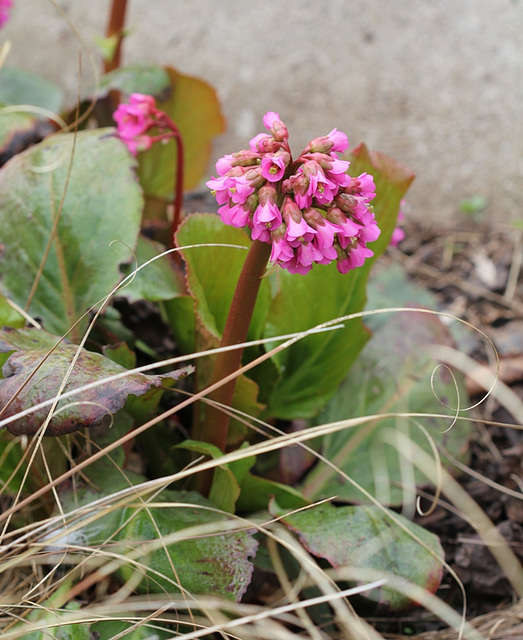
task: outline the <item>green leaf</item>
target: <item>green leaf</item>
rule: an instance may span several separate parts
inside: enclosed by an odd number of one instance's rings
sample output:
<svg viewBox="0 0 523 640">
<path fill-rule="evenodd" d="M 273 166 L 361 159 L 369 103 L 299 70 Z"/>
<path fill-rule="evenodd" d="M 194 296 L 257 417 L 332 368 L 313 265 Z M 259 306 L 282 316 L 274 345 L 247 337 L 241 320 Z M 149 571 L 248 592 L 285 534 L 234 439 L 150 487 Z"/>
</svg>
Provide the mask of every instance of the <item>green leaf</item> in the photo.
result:
<svg viewBox="0 0 523 640">
<path fill-rule="evenodd" d="M 61 89 L 41 75 L 32 73 L 25 70 L 3 66 L 0 70 L 0 102 L 13 105 L 30 105 L 40 107 L 56 114 L 61 109 L 63 98 Z"/>
<path fill-rule="evenodd" d="M 102 76 L 99 83 L 97 96 L 100 97 L 107 95 L 111 90 L 116 90 L 121 91 L 127 94 L 135 93 L 139 93 L 151 95 L 157 98 L 169 91 L 170 83 L 169 75 L 163 67 L 152 65 L 139 64 L 120 67 Z"/>
<path fill-rule="evenodd" d="M 128 622 L 121 620 L 102 620 L 91 625 L 91 640 L 112 640 L 116 638 L 124 640 L 166 640 L 173 637 L 173 631 L 163 628 L 161 624 L 155 621 L 141 623 L 137 626 Z"/>
<path fill-rule="evenodd" d="M 31 145 L 41 141 L 45 137 L 54 132 L 54 127 L 47 121 L 38 118 L 32 113 L 21 111 L 2 112 L 0 119 L 0 165 L 4 164 L 12 157 Z"/>
<path fill-rule="evenodd" d="M 194 309 L 195 303 L 193 298 L 187 294 L 164 302 L 161 306 L 162 314 L 169 325 L 175 337 L 181 352 L 185 354 L 193 353 L 195 350 L 195 313 Z"/>
<path fill-rule="evenodd" d="M 126 265 L 122 265 L 120 269 L 124 276 L 128 275 L 151 259 L 156 258 L 155 260 L 136 273 L 131 281 L 118 291 L 118 295 L 124 296 L 131 302 L 142 300 L 158 301 L 169 300 L 182 295 L 184 291 L 183 284 L 179 279 L 170 261 L 169 256 L 158 257 L 165 249 L 162 245 L 140 235 L 138 241 L 135 252 L 136 261 Z"/>
<path fill-rule="evenodd" d="M 59 215 L 56 231 L 29 310 L 32 315 L 41 318 L 49 331 L 64 335 L 82 314 L 110 292 L 120 279 L 118 265 L 129 259 L 138 237 L 143 199 L 132 169 L 134 162 L 123 143 L 114 136 L 112 130 L 96 130 L 71 134 L 59 134 L 14 157 L 0 172 L 0 236 L 6 243 L 4 251 L 0 254 L 0 289 L 23 308 L 29 296 L 43 258 L 45 248 L 52 236 L 55 217 Z M 78 338 L 86 325 L 86 319 L 75 330 L 72 338 Z M 71 153 L 75 158 L 70 168 Z M 61 209 L 61 200 L 65 191 L 65 198 Z"/>
<path fill-rule="evenodd" d="M 44 623 L 44 629 L 27 633 L 20 636 L 20 640 L 92 640 L 90 629 L 89 623 L 76 622 L 69 624 L 64 624 L 64 618 L 67 619 L 68 612 L 74 612 L 80 608 L 80 604 L 74 601 L 69 603 L 62 609 L 55 609 L 52 605 L 52 599 L 44 603 L 42 610 L 37 609 L 30 612 L 25 621 L 19 625 L 20 631 L 24 625 L 32 624 L 37 625 Z"/>
<path fill-rule="evenodd" d="M 366 171 L 374 176 L 377 195 L 373 203 L 377 220 L 382 232 L 380 238 L 370 245 L 375 255 L 361 267 L 343 275 L 337 272 L 336 265 L 318 266 L 304 276 L 291 274 L 283 270 L 279 273 L 280 290 L 272 302 L 265 331 L 265 338 L 309 329 L 320 323 L 345 315 L 362 311 L 366 301 L 365 287 L 372 264 L 387 247 L 396 222 L 400 202 L 413 179 L 412 174 L 382 154 L 370 152 L 362 145 L 353 153 L 350 170 L 353 176 Z M 344 329 L 309 336 L 272 358 L 283 375 L 267 401 L 266 415 L 283 419 L 310 418 L 330 399 L 365 345 L 369 335 L 360 318 L 345 323 Z"/>
<path fill-rule="evenodd" d="M 0 381 L 0 406 L 8 405 L 2 415 L 3 419 L 9 418 L 46 400 L 54 399 L 79 348 L 63 342 L 51 352 L 61 339 L 38 329 L 2 329 L 0 333 L 0 352 L 10 354 L 2 369 L 3 377 Z M 130 395 L 148 397 L 154 388 L 168 387 L 187 373 L 189 369 L 183 369 L 164 375 L 147 375 L 139 373 L 130 373 L 123 378 L 111 381 L 59 402 L 45 435 L 61 435 L 100 424 L 106 416 L 113 414 L 123 407 Z M 81 349 L 72 372 L 63 389 L 64 393 L 96 381 L 128 371 L 104 356 Z M 50 407 L 45 407 L 8 424 L 7 429 L 15 435 L 36 433 L 48 416 Z"/>
<path fill-rule="evenodd" d="M 274 498 L 285 508 L 299 508 L 311 504 L 297 490 L 290 486 L 254 475 L 250 470 L 256 462 L 255 456 L 247 456 L 228 464 L 240 486 L 240 495 L 236 503 L 236 509 L 238 513 L 250 514 L 261 511 L 267 510 L 270 501 Z"/>
<path fill-rule="evenodd" d="M 470 426 L 460 420 L 448 430 L 455 413 L 440 403 L 453 407 L 467 405 L 468 401 L 462 377 L 457 374 L 455 379 L 460 396 L 458 404 L 455 383 L 446 368 L 435 369 L 437 364 L 427 348 L 432 345 L 453 343 L 449 331 L 437 317 L 414 311 L 373 316 L 368 320 L 374 332 L 372 338 L 325 410 L 315 420 L 325 423 L 361 416 L 398 412 L 449 414 L 448 419 L 427 416 L 419 419 L 431 438 L 463 458 L 466 453 Z M 322 451 L 325 456 L 383 504 L 399 504 L 413 501 L 414 484 L 426 483 L 427 479 L 422 470 L 415 468 L 393 445 L 396 432 L 404 434 L 427 452 L 432 452 L 426 436 L 414 423 L 402 418 L 387 417 L 352 429 L 347 429 L 324 437 Z M 402 269 L 387 268 L 370 286 L 369 308 L 409 306 L 423 300 L 432 308 L 437 304 L 427 291 L 407 282 Z M 343 500 L 360 502 L 366 500 L 361 491 L 341 478 L 330 468 L 317 466 L 308 476 L 303 487 L 306 495 L 311 498 L 327 497 L 336 494 Z"/>
<path fill-rule="evenodd" d="M 205 594 L 224 597 L 231 600 L 240 600 L 250 581 L 253 567 L 249 558 L 256 554 L 257 544 L 251 532 L 245 531 L 222 532 L 222 524 L 232 522 L 226 515 L 216 510 L 215 505 L 197 493 L 171 491 L 167 490 L 154 500 L 154 506 L 135 499 L 132 506 L 117 507 L 107 515 L 100 516 L 76 531 L 67 533 L 67 525 L 63 531 L 56 531 L 59 540 L 53 543 L 53 550 L 62 551 L 81 540 L 83 546 L 106 549 L 109 542 L 121 554 L 130 556 L 116 573 L 122 581 L 128 581 L 136 570 L 144 576 L 136 589 L 142 593 L 178 593 L 181 587 L 194 595 Z M 66 514 L 78 506 L 86 505 L 104 496 L 90 489 L 62 492 L 61 499 Z M 179 531 L 182 537 L 175 542 L 159 545 L 154 551 L 148 548 L 147 541 L 153 542 Z M 198 536 L 197 527 L 214 524 L 217 532 Z M 122 483 L 119 479 L 118 471 L 114 471 L 115 484 L 113 491 L 119 489 Z M 187 529 L 187 535 L 182 534 Z"/>
<path fill-rule="evenodd" d="M 221 339 L 233 295 L 247 252 L 239 248 L 212 246 L 204 246 L 183 250 L 183 255 L 187 265 L 187 282 L 189 291 L 195 300 L 197 316 L 207 332 L 217 340 Z M 180 247 L 197 244 L 212 243 L 230 244 L 248 248 L 252 242 L 242 229 L 224 225 L 219 216 L 212 214 L 192 214 L 185 219 L 177 234 L 177 242 Z M 258 339 L 262 333 L 270 301 L 270 287 L 269 282 L 266 277 L 261 284 L 249 331 L 248 339 Z"/>
<path fill-rule="evenodd" d="M 224 131 L 225 124 L 215 90 L 203 80 L 182 74 L 167 66 L 166 71 L 170 80 L 170 90 L 168 98 L 157 102 L 157 107 L 168 115 L 180 131 L 184 146 L 184 191 L 196 187 L 206 172 L 210 157 L 212 139 Z M 176 146 L 173 141 L 166 145 L 154 145 L 152 149 L 139 155 L 139 167 L 138 174 L 145 193 L 163 198 L 170 196 L 173 192 L 176 167 Z"/>
<path fill-rule="evenodd" d="M 219 508 L 229 513 L 234 513 L 235 509 L 235 505 L 239 495 L 240 489 L 235 476 L 230 469 L 228 463 L 214 469 L 213 479 L 209 495 L 209 499 Z M 176 447 L 205 455 L 213 459 L 221 458 L 223 454 L 219 448 L 209 443 L 200 441 L 186 440 Z"/>
<path fill-rule="evenodd" d="M 198 538 L 194 533 L 186 539 L 153 552 L 145 559 L 150 572 L 137 588 L 141 592 L 178 592 L 177 583 L 193 594 L 219 595 L 232 600 L 239 600 L 245 591 L 251 579 L 252 565 L 248 558 L 255 554 L 257 545 L 250 532 L 237 531 L 229 534 L 221 534 Z M 128 522 L 118 538 L 129 551 L 135 550 L 137 542 L 157 539 L 158 533 L 162 536 L 191 527 L 225 521 L 223 515 L 207 508 L 213 505 L 198 494 L 168 491 L 163 494 L 164 507 L 150 508 L 146 511 L 130 507 L 124 510 L 122 521 Z M 130 579 L 135 569 L 127 563 L 119 570 L 124 580 Z M 182 506 L 178 503 L 189 503 L 202 506 Z"/>
<path fill-rule="evenodd" d="M 374 505 L 335 507 L 327 502 L 284 517 L 281 521 L 298 535 L 305 548 L 315 556 L 326 559 L 334 568 L 349 567 L 354 570 L 361 569 L 373 569 L 402 578 L 410 581 L 433 593 L 438 589 L 441 580 L 443 552 L 438 537 L 400 515 Z M 365 593 L 366 597 L 392 609 L 402 609 L 412 604 L 408 597 L 387 586 Z M 278 505 L 272 505 L 271 513 L 279 517 L 285 513 Z M 407 531 L 400 527 L 394 520 L 399 521 Z"/>
<path fill-rule="evenodd" d="M 459 205 L 461 210 L 465 213 L 473 215 L 480 213 L 487 206 L 487 201 L 485 197 L 481 195 L 477 194 L 469 198 L 464 199 L 460 201 Z"/>
<path fill-rule="evenodd" d="M 7 327 L 20 328 L 25 326 L 25 318 L 12 307 L 9 303 L 6 298 L 0 295 L 0 327 Z"/>
<path fill-rule="evenodd" d="M 104 60 L 105 61 L 112 61 L 120 40 L 119 34 L 116 33 L 108 37 L 104 37 L 98 34 L 94 34 L 93 38 L 96 45 Z"/>
</svg>

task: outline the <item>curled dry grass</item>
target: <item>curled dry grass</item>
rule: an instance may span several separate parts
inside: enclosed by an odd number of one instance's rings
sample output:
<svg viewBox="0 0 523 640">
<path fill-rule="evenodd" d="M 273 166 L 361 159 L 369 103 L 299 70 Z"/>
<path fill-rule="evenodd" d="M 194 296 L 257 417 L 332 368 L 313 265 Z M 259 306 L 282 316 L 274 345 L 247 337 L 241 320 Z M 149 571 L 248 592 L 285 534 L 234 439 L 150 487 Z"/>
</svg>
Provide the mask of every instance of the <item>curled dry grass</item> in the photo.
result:
<svg viewBox="0 0 523 640">
<path fill-rule="evenodd" d="M 210 597 L 195 597 L 188 593 L 157 595 L 146 598 L 134 595 L 133 590 L 148 568 L 141 562 L 144 549 L 125 551 L 109 538 L 95 549 L 83 546 L 75 533 L 88 522 L 95 522 L 114 509 L 132 505 L 144 509 L 181 505 L 155 502 L 158 493 L 171 484 L 218 465 L 297 444 L 306 447 L 311 439 L 345 429 L 355 428 L 373 421 L 378 416 L 367 416 L 308 428 L 291 434 L 277 433 L 271 425 L 236 414 L 259 433 L 266 433 L 266 439 L 216 460 L 203 461 L 172 475 L 129 487 L 64 515 L 56 487 L 66 480 L 78 479 L 85 468 L 136 435 L 136 430 L 54 478 L 48 466 L 49 480 L 41 490 L 24 498 L 18 497 L 0 516 L 3 531 L 0 562 L 1 605 L 0 626 L 5 640 L 19 638 L 29 631 L 49 628 L 49 621 L 27 622 L 29 612 L 52 611 L 56 616 L 54 624 L 63 625 L 107 619 L 124 620 L 153 629 L 155 624 L 183 625 L 184 631 L 172 637 L 197 638 L 216 633 L 226 637 L 255 638 L 283 638 L 300 636 L 316 638 L 379 638 L 383 637 L 354 612 L 347 597 L 351 591 L 341 591 L 338 581 L 358 582 L 365 591 L 369 584 L 384 580 L 424 606 L 466 638 L 478 639 L 485 636 L 439 599 L 416 586 L 381 573 L 347 568 L 337 572 L 322 569 L 289 532 L 274 519 L 224 518 L 223 522 L 197 526 L 144 543 L 146 552 L 181 540 L 237 530 L 255 529 L 269 540 L 268 545 L 281 586 L 278 602 L 262 606 L 230 602 Z M 523 572 L 515 556 L 489 519 L 449 474 L 441 471 L 437 455 L 431 457 L 409 441 L 408 446 L 395 439 L 390 443 L 411 455 L 410 464 L 419 466 L 439 487 L 449 502 L 473 524 L 502 567 L 519 595 L 523 595 Z M 7 526 L 51 491 L 59 514 L 24 525 Z M 307 606 L 328 601 L 333 613 L 332 624 L 328 632 L 316 627 L 307 613 Z M 288 579 L 278 558 L 281 547 L 287 549 L 302 567 L 302 575 L 294 583 Z M 111 574 L 122 564 L 135 568 L 132 577 L 115 591 L 109 588 Z M 205 391 L 182 400 L 177 407 L 139 427 L 139 432 L 153 427 L 159 420 L 204 397 Z M 28 448 L 28 474 L 37 452 L 44 456 L 41 437 L 37 436 Z M 322 463 L 347 481 L 357 485 L 357 479 L 346 476 L 328 460 L 322 459 Z M 75 597 L 88 604 L 79 610 L 67 610 L 63 607 Z M 303 595 L 303 588 L 314 586 L 323 595 L 311 600 Z M 279 350 L 306 336 L 306 332 L 285 338 Z M 428 416 L 395 413 L 390 415 L 421 421 Z M 330 323 L 334 328 L 347 319 L 341 318 Z M 207 354 L 198 353 L 183 359 L 187 361 Z M 59 398 L 49 400 L 50 412 Z M 179 585 L 173 582 L 173 591 L 179 591 Z M 330 327 L 316 327 L 315 331 Z"/>
</svg>

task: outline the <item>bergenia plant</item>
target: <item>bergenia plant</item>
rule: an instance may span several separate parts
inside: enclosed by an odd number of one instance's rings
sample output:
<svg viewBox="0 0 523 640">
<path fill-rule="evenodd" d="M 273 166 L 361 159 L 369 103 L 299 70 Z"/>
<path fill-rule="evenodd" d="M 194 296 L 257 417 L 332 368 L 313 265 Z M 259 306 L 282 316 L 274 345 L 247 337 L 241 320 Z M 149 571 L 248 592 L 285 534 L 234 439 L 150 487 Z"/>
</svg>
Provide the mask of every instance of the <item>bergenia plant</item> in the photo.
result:
<svg viewBox="0 0 523 640">
<path fill-rule="evenodd" d="M 55 541 L 61 553 L 73 539 L 58 529 L 74 521 L 86 552 L 106 550 L 112 542 L 141 563 L 139 574 L 127 560 L 111 575 L 132 589 L 149 593 L 189 592 L 240 600 L 250 582 L 257 545 L 250 527 L 227 514 L 269 513 L 298 536 L 309 552 L 337 567 L 365 557 L 348 532 L 359 521 L 357 541 L 374 543 L 383 531 L 383 553 L 373 553 L 368 566 L 403 575 L 434 589 L 440 576 L 439 545 L 433 537 L 414 532 L 434 552 L 428 553 L 400 528 L 390 539 L 390 520 L 400 517 L 369 507 L 312 506 L 313 501 L 333 495 L 320 469 L 313 478 L 309 462 L 285 467 L 285 438 L 269 452 L 271 472 L 253 466 L 266 460 L 256 456 L 249 428 L 259 418 L 262 429 L 304 426 L 303 435 L 335 395 L 371 335 L 360 317 L 366 302 L 366 283 L 373 261 L 384 252 L 394 231 L 399 204 L 414 176 L 388 158 L 361 146 L 348 155 L 348 136 L 336 129 L 309 142 L 297 156 L 290 148 L 288 130 L 277 112 L 270 111 L 262 118 L 266 131 L 251 138 L 247 148 L 218 159 L 214 176 L 206 183 L 217 201 L 217 211 L 182 216 L 182 190 L 198 186 L 206 172 L 211 138 L 224 130 L 224 120 L 213 88 L 172 68 L 120 69 L 117 55 L 112 70 L 101 79 L 85 128 L 69 113 L 68 132 L 57 132 L 25 151 L 13 150 L 0 170 L 0 316 L 7 329 L 0 329 L 0 428 L 0 443 L 22 435 L 40 447 L 40 436 L 60 436 L 78 432 L 93 440 L 84 446 L 79 434 L 71 450 L 52 447 L 54 470 L 36 456 L 22 472 L 18 460 L 26 450 L 9 440 L 0 470 L 0 484 L 16 505 L 24 485 L 42 494 L 47 479 L 61 477 Z M 130 503 L 114 503 L 114 512 L 95 512 L 95 531 L 75 511 L 142 482 L 160 478 L 154 504 L 137 503 L 135 491 L 128 493 Z M 165 332 L 155 349 L 121 318 L 135 302 L 145 302 L 145 326 L 153 316 Z M 422 549 L 406 568 L 394 566 L 389 548 Z M 123 37 L 125 1 L 116 2 L 109 36 Z M 72 592 L 82 597 L 97 580 L 96 570 L 84 578 L 71 578 Z M 134 442 L 144 463 L 142 475 L 129 473 L 128 461 Z M 329 458 L 344 469 L 352 464 L 344 444 Z M 46 549 L 47 524 L 37 528 L 35 549 Z M 0 26 L 6 22 L 12 0 L 0 0 Z M 203 401 L 190 416 L 181 409 L 194 403 L 194 390 Z M 78 463 L 85 474 L 86 495 L 79 493 Z M 218 529 L 197 534 L 191 527 L 214 523 Z M 174 384 L 186 384 L 180 394 L 165 398 Z M 222 522 L 236 523 L 241 530 L 219 531 Z M 181 538 L 146 550 L 178 531 Z M 37 318 L 45 327 L 25 327 L 26 318 Z M 169 241 L 165 238 L 166 222 L 174 205 Z M 151 230 L 162 228 L 161 242 L 151 241 Z M 194 455 L 207 456 L 202 468 L 194 466 Z M 25 310 L 25 317 L 14 312 L 6 300 Z M 146 374 L 164 358 L 160 374 Z M 32 546 L 24 536 L 13 548 Z M 183 358 L 184 368 L 164 372 Z M 20 120 L 13 118 L 10 133 L 16 134 Z M 336 331 L 315 330 L 329 322 Z M 333 532 L 324 539 L 319 523 Z M 332 444 L 316 438 L 323 451 Z M 305 514 L 287 512 L 312 507 Z M 229 414 L 245 418 L 231 423 Z M 179 255 L 177 262 L 162 254 Z M 213 355 L 197 353 L 217 348 Z"/>
<path fill-rule="evenodd" d="M 269 112 L 262 118 L 268 133 L 261 133 L 252 138 L 247 149 L 222 157 L 216 164 L 217 177 L 207 182 L 220 206 L 218 212 L 223 222 L 234 227 L 249 229 L 252 243 L 235 290 L 220 346 L 226 348 L 246 341 L 260 283 L 269 261 L 294 274 L 308 274 L 314 263 L 324 265 L 336 261 L 338 272 L 343 273 L 361 266 L 373 253 L 366 242 L 376 240 L 380 234 L 370 202 L 376 195 L 372 176 L 364 172 L 355 179 L 348 175 L 349 162 L 339 158 L 338 154 L 347 150 L 348 140 L 345 134 L 334 129 L 327 135 L 312 140 L 294 161 L 291 153 L 288 130 L 277 112 Z M 199 436 L 224 451 L 227 445 L 229 415 L 214 405 L 207 408 Z M 222 352 L 217 356 L 210 382 L 214 385 L 236 371 L 241 363 L 242 349 Z M 210 399 L 223 405 L 231 406 L 235 387 L 235 379 L 209 394 Z M 208 477 L 200 489 L 208 492 Z"/>
</svg>

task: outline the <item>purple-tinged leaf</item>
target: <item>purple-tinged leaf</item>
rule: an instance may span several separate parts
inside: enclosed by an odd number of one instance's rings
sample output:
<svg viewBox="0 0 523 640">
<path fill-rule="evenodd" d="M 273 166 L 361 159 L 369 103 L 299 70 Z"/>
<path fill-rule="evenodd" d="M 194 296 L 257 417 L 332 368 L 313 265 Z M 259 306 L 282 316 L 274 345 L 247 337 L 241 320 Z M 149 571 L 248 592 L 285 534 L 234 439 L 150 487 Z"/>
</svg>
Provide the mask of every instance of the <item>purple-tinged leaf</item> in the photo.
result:
<svg viewBox="0 0 523 640">
<path fill-rule="evenodd" d="M 4 361 L 0 383 L 0 401 L 1 419 L 9 418 L 42 402 L 54 399 L 58 392 L 78 348 L 63 341 L 54 351 L 50 352 L 60 339 L 43 331 L 35 329 L 2 329 L 0 333 L 0 354 L 9 354 L 7 358 L 0 358 Z M 49 436 L 56 436 L 99 425 L 106 416 L 113 414 L 123 407 L 129 396 L 141 396 L 155 388 L 167 388 L 192 371 L 190 366 L 164 375 L 147 375 L 140 373 L 130 373 L 121 379 L 113 380 L 59 401 L 45 434 Z M 62 392 L 66 393 L 96 381 L 103 381 L 109 377 L 128 371 L 102 355 L 82 349 Z M 48 405 L 8 424 L 7 429 L 14 435 L 34 435 L 47 418 L 50 409 Z"/>
</svg>

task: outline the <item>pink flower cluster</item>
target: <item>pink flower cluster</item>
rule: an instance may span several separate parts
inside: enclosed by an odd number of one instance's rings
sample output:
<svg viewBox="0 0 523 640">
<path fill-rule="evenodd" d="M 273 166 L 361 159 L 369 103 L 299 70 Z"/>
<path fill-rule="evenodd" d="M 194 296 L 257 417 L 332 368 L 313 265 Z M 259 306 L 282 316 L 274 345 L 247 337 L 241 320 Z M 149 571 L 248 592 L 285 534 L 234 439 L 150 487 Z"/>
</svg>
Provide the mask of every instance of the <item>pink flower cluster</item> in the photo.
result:
<svg viewBox="0 0 523 640">
<path fill-rule="evenodd" d="M 135 155 L 140 151 L 144 151 L 150 148 L 156 139 L 146 135 L 146 132 L 153 127 L 158 125 L 158 118 L 163 116 L 163 112 L 159 111 L 156 107 L 155 99 L 151 95 L 137 94 L 131 94 L 129 97 L 129 103 L 120 103 L 113 115 L 120 137 L 127 146 L 130 152 Z"/>
<path fill-rule="evenodd" d="M 12 9 L 13 1 L 11 0 L 0 0 L 0 28 L 4 26 L 8 21 L 10 16 L 9 14 L 11 7 Z"/>
<path fill-rule="evenodd" d="M 355 179 L 346 174 L 350 163 L 337 157 L 348 148 L 347 136 L 335 128 L 327 135 L 312 140 L 297 159 L 293 160 L 288 142 L 288 132 L 278 113 L 269 112 L 262 118 L 268 133 L 259 133 L 249 143 L 250 149 L 224 156 L 215 164 L 218 176 L 206 182 L 220 206 L 218 211 L 224 224 L 250 229 L 252 238 L 272 245 L 270 260 L 293 273 L 307 274 L 314 264 L 327 264 L 336 259 L 338 272 L 343 273 L 360 266 L 373 254 L 366 243 L 376 240 L 380 234 L 370 202 L 375 196 L 374 178 L 365 172 Z"/>
</svg>

